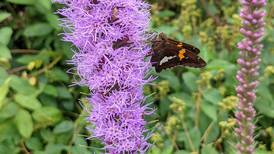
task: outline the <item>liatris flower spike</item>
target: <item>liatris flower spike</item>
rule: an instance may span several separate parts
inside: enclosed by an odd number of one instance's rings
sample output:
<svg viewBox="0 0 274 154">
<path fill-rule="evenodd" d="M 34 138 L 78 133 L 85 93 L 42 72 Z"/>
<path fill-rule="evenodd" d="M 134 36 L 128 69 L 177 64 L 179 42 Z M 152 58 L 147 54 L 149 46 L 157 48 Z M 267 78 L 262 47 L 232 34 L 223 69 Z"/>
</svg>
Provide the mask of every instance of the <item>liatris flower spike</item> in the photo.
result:
<svg viewBox="0 0 274 154">
<path fill-rule="evenodd" d="M 150 49 L 145 42 L 149 37 L 146 33 L 149 26 L 149 5 L 141 0 L 57 0 L 55 1 L 66 5 L 66 8 L 61 9 L 57 12 L 65 17 L 62 21 L 62 25 L 67 32 L 64 35 L 64 40 L 72 43 L 78 50 L 73 57 L 72 62 L 75 65 L 77 72 L 81 79 L 78 84 L 88 86 L 91 91 L 90 102 L 92 106 L 92 111 L 87 121 L 95 125 L 90 130 L 93 136 L 101 140 L 105 144 L 105 148 L 106 153 L 116 154 L 125 153 L 144 153 L 149 146 L 144 135 L 147 131 L 144 127 L 146 123 L 143 118 L 147 114 L 151 114 L 147 111 L 148 107 L 141 105 L 144 99 L 143 92 L 143 85 L 151 81 L 151 78 L 145 79 L 145 76 L 150 66 L 149 62 L 144 61 L 144 58 L 148 53 Z"/>
<path fill-rule="evenodd" d="M 239 83 L 236 89 L 239 101 L 235 115 L 237 120 L 237 126 L 238 126 L 235 130 L 236 135 L 238 139 L 237 149 L 239 154 L 250 154 L 254 153 L 254 135 L 255 125 L 253 124 L 256 113 L 253 104 L 256 98 L 255 90 L 258 84 L 258 74 L 259 64 L 261 60 L 260 57 L 261 51 L 263 47 L 261 43 L 262 37 L 264 34 L 264 17 L 266 13 L 262 9 L 266 4 L 266 0 L 241 0 L 242 8 L 240 14 L 242 21 L 243 27 L 239 30 L 244 35 L 244 39 L 240 42 L 239 41 L 238 47 L 240 50 L 238 61 L 237 61 L 240 66 L 239 70 L 236 77 Z"/>
</svg>

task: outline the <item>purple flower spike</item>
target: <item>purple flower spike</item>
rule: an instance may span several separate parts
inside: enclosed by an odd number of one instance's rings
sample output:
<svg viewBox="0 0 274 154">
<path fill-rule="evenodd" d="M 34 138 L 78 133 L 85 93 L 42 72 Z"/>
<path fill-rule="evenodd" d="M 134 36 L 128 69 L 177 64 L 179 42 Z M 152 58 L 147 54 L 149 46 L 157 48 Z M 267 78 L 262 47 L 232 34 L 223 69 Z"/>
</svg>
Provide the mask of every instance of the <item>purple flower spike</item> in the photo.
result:
<svg viewBox="0 0 274 154">
<path fill-rule="evenodd" d="M 67 6 L 57 12 L 65 17 L 62 21 L 62 25 L 66 31 L 64 35 L 64 40 L 70 42 L 76 46 L 78 50 L 73 57 L 72 62 L 76 67 L 77 72 L 81 79 L 78 84 L 88 86 L 92 93 L 90 100 L 93 110 L 87 120 L 96 126 L 90 130 L 93 136 L 101 140 L 105 145 L 105 149 L 106 153 L 116 154 L 125 153 L 143 153 L 148 149 L 149 145 L 144 134 L 147 130 L 143 127 L 147 124 L 143 119 L 145 115 L 149 114 L 148 107 L 141 105 L 144 99 L 143 92 L 143 85 L 151 81 L 152 78 L 145 79 L 145 76 L 150 66 L 150 62 L 143 61 L 150 49 L 145 42 L 149 37 L 146 33 L 149 26 L 149 5 L 141 0 L 54 0 Z"/>
<path fill-rule="evenodd" d="M 253 106 L 256 96 L 255 91 L 258 84 L 258 74 L 259 64 L 261 60 L 260 56 L 263 46 L 260 42 L 264 33 L 264 20 L 265 12 L 263 8 L 266 4 L 266 0 L 241 0 L 242 6 L 241 10 L 240 15 L 242 19 L 243 26 L 239 31 L 244 35 L 244 39 L 238 43 L 238 47 L 240 51 L 239 57 L 237 61 L 240 66 L 239 70 L 236 77 L 239 83 L 236 89 L 239 99 L 239 103 L 235 115 L 237 119 L 237 127 L 235 131 L 236 135 L 238 139 L 237 149 L 239 154 L 253 154 L 255 142 L 254 141 L 254 134 L 255 126 L 253 123 L 256 112 Z"/>
</svg>

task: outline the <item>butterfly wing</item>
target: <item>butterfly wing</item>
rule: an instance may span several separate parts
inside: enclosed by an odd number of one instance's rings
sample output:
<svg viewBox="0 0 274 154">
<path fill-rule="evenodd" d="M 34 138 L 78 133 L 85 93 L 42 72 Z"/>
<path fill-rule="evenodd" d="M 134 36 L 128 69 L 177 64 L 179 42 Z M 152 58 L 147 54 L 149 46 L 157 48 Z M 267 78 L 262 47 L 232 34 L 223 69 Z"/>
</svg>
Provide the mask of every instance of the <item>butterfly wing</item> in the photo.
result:
<svg viewBox="0 0 274 154">
<path fill-rule="evenodd" d="M 158 37 L 155 38 L 152 42 L 152 49 L 153 53 L 151 59 L 152 66 L 154 66 L 156 70 L 156 72 L 160 72 L 161 70 L 177 66 L 178 65 L 186 66 L 191 67 L 201 68 L 205 66 L 206 66 L 206 62 L 201 58 L 197 55 L 200 51 L 199 49 L 189 44 L 181 42 L 171 39 L 167 37 L 162 33 L 160 33 Z"/>
<path fill-rule="evenodd" d="M 160 33 L 159 36 L 160 39 L 165 41 L 166 43 L 167 44 L 168 44 L 174 47 L 175 46 L 176 46 L 180 49 L 182 49 L 183 48 L 195 53 L 195 54 L 199 54 L 200 52 L 200 50 L 194 46 L 186 43 L 177 41 L 167 37 L 164 33 Z"/>
<path fill-rule="evenodd" d="M 178 50 L 177 46 L 172 45 L 174 44 L 169 44 L 166 40 L 166 38 L 164 34 L 162 33 L 160 33 L 159 36 L 152 41 L 152 55 L 151 60 L 152 66 L 156 67 L 156 66 L 160 65 L 161 60 L 165 58 L 165 57 L 169 57 L 172 56 L 177 55 L 178 51 Z"/>
<path fill-rule="evenodd" d="M 158 64 L 157 64 L 154 66 L 157 73 L 161 72 L 163 69 L 171 68 L 176 66 L 179 65 L 180 65 L 180 61 L 179 58 L 175 57 L 171 59 L 170 59 L 166 62 Z"/>
<path fill-rule="evenodd" d="M 186 50 L 185 56 L 184 58 L 180 60 L 180 65 L 186 66 L 190 67 L 201 68 L 206 66 L 206 62 L 200 57 L 196 54 L 190 51 L 191 50 Z"/>
<path fill-rule="evenodd" d="M 194 54 L 199 54 L 200 52 L 201 51 L 197 48 L 189 44 L 185 43 L 182 42 L 183 46 L 183 48 L 184 48 L 190 51 L 191 52 L 196 53 Z"/>
<path fill-rule="evenodd" d="M 155 63 L 154 65 L 156 72 L 160 72 L 164 69 L 171 68 L 177 66 L 183 66 L 190 67 L 201 68 L 206 66 L 206 62 L 201 58 L 197 55 L 189 51 L 187 51 L 186 54 L 185 58 L 184 58 L 180 60 L 179 57 L 175 56 L 170 58 L 170 59 L 164 61 L 165 58 L 169 58 L 167 57 L 161 59 L 159 63 Z"/>
</svg>

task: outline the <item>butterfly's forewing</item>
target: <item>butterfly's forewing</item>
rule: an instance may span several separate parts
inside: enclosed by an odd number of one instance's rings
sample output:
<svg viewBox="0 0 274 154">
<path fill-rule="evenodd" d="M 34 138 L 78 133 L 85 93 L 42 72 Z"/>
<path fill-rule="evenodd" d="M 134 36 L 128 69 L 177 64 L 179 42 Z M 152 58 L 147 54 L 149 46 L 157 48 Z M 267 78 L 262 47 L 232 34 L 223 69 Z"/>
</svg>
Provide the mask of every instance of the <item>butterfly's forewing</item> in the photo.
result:
<svg viewBox="0 0 274 154">
<path fill-rule="evenodd" d="M 194 46 L 186 43 L 177 41 L 170 38 L 166 37 L 164 33 L 160 33 L 159 35 L 159 39 L 160 38 L 166 42 L 166 44 L 168 44 L 173 46 L 177 46 L 179 49 L 184 48 L 190 51 L 191 52 L 195 52 L 193 53 L 199 54 L 200 52 L 200 50 Z M 181 48 L 180 46 L 181 44 Z"/>
<path fill-rule="evenodd" d="M 160 63 L 161 60 L 166 57 L 173 56 L 177 54 L 179 49 L 176 45 L 173 44 L 168 42 L 168 38 L 162 33 L 160 33 L 158 37 L 155 38 L 152 42 L 152 55 L 151 62 L 153 66 L 157 63 Z"/>
<path fill-rule="evenodd" d="M 205 67 L 206 66 L 206 62 L 200 57 L 195 53 L 190 50 L 186 49 L 185 48 L 186 53 L 185 54 L 185 59 L 184 57 L 181 61 L 180 59 L 180 65 L 192 67 L 199 68 Z"/>
</svg>

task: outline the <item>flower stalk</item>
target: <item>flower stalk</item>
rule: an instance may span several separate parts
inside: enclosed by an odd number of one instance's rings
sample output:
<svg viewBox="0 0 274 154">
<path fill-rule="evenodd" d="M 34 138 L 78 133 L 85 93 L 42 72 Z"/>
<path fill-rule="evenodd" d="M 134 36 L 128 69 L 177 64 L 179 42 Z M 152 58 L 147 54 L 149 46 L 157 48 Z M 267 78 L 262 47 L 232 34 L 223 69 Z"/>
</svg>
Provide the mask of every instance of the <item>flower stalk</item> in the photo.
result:
<svg viewBox="0 0 274 154">
<path fill-rule="evenodd" d="M 253 105 L 256 99 L 256 95 L 255 91 L 258 84 L 259 68 L 261 51 L 263 47 L 261 43 L 262 38 L 264 34 L 264 20 L 265 12 L 263 8 L 266 4 L 266 0 L 241 0 L 242 8 L 240 14 L 242 21 L 243 26 L 240 30 L 244 37 L 242 41 L 238 43 L 239 53 L 239 57 L 237 61 L 240 67 L 237 73 L 236 77 L 239 83 L 236 89 L 239 101 L 235 115 L 237 120 L 237 127 L 235 130 L 236 135 L 238 139 L 237 150 L 238 154 L 253 154 L 255 145 L 254 136 L 255 125 L 254 124 L 254 117 L 256 116 L 256 112 Z"/>
</svg>

